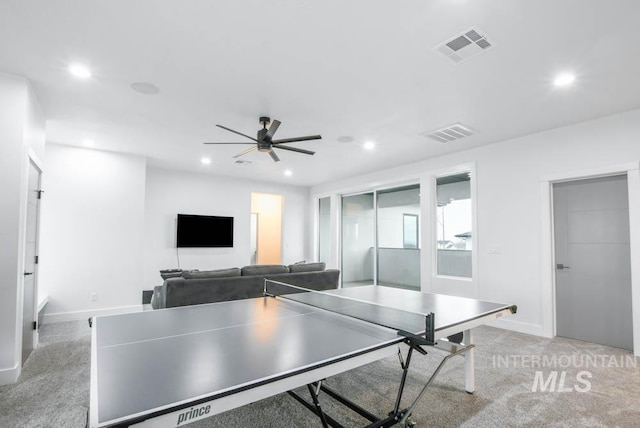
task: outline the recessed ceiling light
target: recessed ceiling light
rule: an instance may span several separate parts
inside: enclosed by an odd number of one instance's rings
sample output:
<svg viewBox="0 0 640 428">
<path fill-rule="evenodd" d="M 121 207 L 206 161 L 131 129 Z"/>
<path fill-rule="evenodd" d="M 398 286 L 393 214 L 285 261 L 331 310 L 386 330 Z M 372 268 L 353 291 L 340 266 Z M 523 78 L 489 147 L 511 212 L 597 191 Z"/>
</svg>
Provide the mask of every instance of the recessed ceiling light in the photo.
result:
<svg viewBox="0 0 640 428">
<path fill-rule="evenodd" d="M 366 141 L 363 146 L 365 150 L 373 150 L 375 147 L 375 143 L 372 141 Z"/>
<path fill-rule="evenodd" d="M 201 163 L 205 165 L 207 165 L 211 164 L 211 159 L 207 157 L 203 157 L 202 159 L 201 157 Z"/>
<path fill-rule="evenodd" d="M 570 73 L 561 73 L 556 76 L 554 80 L 554 85 L 558 87 L 563 87 L 568 86 L 574 82 L 575 80 L 575 75 Z"/>
<path fill-rule="evenodd" d="M 91 71 L 85 66 L 80 64 L 73 64 L 69 66 L 69 72 L 74 76 L 78 78 L 85 79 L 90 78 L 92 75 Z"/>
<path fill-rule="evenodd" d="M 146 82 L 134 82 L 130 84 L 130 87 L 137 92 L 147 95 L 154 95 L 158 93 L 159 93 L 159 88 L 156 86 L 150 83 Z"/>
<path fill-rule="evenodd" d="M 82 141 L 82 145 L 86 147 L 93 147 L 94 145 L 94 141 L 90 139 L 86 139 Z"/>
<path fill-rule="evenodd" d="M 285 176 L 292 176 L 292 171 L 290 170 L 285 170 L 284 173 Z"/>
</svg>

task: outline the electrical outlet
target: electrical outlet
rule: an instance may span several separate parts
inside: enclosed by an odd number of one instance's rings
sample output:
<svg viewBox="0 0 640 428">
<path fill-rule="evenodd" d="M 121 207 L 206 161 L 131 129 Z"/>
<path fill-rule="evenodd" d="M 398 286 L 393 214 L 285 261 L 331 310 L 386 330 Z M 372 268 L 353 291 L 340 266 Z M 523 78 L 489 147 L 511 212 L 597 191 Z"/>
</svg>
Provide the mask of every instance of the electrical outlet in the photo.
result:
<svg viewBox="0 0 640 428">
<path fill-rule="evenodd" d="M 90 300 L 92 301 L 96 301 L 97 299 L 97 294 L 96 292 L 92 292 L 91 294 L 90 292 Z"/>
</svg>

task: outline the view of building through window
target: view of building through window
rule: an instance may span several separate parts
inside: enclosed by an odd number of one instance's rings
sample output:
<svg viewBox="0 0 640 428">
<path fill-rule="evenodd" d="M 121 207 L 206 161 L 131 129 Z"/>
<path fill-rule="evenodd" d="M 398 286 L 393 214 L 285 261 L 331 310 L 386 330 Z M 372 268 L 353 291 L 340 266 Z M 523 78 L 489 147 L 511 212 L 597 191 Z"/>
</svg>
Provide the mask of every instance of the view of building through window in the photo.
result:
<svg viewBox="0 0 640 428">
<path fill-rule="evenodd" d="M 437 275 L 472 278 L 472 214 L 471 191 L 471 179 L 469 171 L 437 177 L 436 182 L 437 212 Z"/>
</svg>

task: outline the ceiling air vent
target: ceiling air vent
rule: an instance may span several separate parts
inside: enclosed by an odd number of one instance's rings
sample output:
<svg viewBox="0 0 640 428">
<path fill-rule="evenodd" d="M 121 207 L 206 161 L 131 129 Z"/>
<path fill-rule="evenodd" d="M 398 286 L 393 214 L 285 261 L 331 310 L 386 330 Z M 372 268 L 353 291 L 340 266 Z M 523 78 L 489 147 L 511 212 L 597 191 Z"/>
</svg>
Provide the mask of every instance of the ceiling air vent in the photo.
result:
<svg viewBox="0 0 640 428">
<path fill-rule="evenodd" d="M 446 143 L 463 138 L 469 136 L 476 134 L 466 126 L 458 123 L 439 129 L 435 131 L 426 132 L 421 135 L 432 139 L 440 143 Z"/>
<path fill-rule="evenodd" d="M 485 33 L 480 31 L 476 26 L 461 33 L 456 35 L 433 48 L 455 63 L 459 63 L 480 53 L 490 48 L 494 43 L 489 41 Z"/>
</svg>

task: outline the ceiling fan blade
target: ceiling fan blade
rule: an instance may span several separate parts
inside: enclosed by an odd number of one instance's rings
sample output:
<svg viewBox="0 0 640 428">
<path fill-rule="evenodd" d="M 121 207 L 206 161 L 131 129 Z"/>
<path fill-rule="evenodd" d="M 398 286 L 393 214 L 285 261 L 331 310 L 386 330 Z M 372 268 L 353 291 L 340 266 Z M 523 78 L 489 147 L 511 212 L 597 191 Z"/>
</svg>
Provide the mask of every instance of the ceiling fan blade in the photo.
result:
<svg viewBox="0 0 640 428">
<path fill-rule="evenodd" d="M 203 142 L 203 144 L 228 144 L 244 144 L 242 145 L 250 144 L 254 144 L 256 143 L 246 142 L 248 143 L 238 142 Z"/>
<path fill-rule="evenodd" d="M 274 143 L 273 148 L 274 148 L 292 151 L 296 152 L 310 155 L 314 155 L 316 153 L 315 152 L 307 150 L 297 148 L 293 147 L 283 146 L 275 145 Z"/>
<path fill-rule="evenodd" d="M 280 160 L 276 153 L 272 150 L 270 150 L 269 153 L 271 157 L 275 162 L 279 162 Z"/>
<path fill-rule="evenodd" d="M 322 139 L 321 135 L 311 135 L 313 136 L 300 137 L 284 139 L 277 140 L 273 140 L 272 143 L 275 144 L 280 144 L 296 142 L 301 141 L 313 140 Z"/>
<path fill-rule="evenodd" d="M 224 129 L 228 131 L 242 136 L 250 139 L 257 142 L 257 139 L 254 138 L 234 130 L 221 125 L 215 125 L 218 127 Z"/>
<path fill-rule="evenodd" d="M 277 120 L 274 119 L 267 133 L 265 134 L 264 141 L 270 142 L 272 140 L 273 136 L 277 130 L 281 123 Z"/>
<path fill-rule="evenodd" d="M 253 151 L 257 150 L 257 146 L 252 146 L 254 147 L 249 148 L 234 156 L 232 157 L 234 158 L 238 158 L 247 154 Z"/>
</svg>

